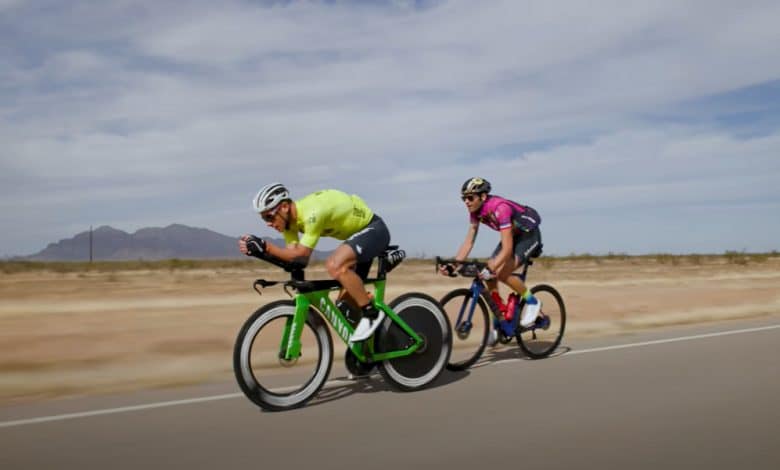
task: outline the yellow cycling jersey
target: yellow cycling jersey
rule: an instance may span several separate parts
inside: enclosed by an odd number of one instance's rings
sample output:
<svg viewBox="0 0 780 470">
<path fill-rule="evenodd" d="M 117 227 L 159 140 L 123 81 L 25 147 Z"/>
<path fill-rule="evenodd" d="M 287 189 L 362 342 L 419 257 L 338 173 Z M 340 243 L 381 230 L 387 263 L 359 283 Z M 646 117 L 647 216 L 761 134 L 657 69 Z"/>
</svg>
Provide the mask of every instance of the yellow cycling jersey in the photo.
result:
<svg viewBox="0 0 780 470">
<path fill-rule="evenodd" d="M 361 198 L 355 195 L 349 195 L 341 191 L 329 189 L 320 191 L 310 194 L 295 202 L 297 213 L 297 223 L 284 232 L 284 236 L 286 244 L 299 243 L 313 250 L 321 236 L 332 237 L 343 241 L 368 225 L 372 217 L 373 213 Z M 300 241 L 298 235 L 299 231 L 303 235 Z"/>
</svg>

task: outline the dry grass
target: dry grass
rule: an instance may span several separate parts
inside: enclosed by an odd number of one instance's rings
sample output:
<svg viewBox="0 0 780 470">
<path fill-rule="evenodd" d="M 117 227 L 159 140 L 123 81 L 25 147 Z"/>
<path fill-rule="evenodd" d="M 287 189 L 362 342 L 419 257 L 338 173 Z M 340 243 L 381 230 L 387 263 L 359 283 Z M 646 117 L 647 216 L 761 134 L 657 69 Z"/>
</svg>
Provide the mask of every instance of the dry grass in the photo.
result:
<svg viewBox="0 0 780 470">
<path fill-rule="evenodd" d="M 265 263 L 249 259 L 243 260 L 71 263 L 26 263 L 11 260 L 0 264 L 0 404 L 74 395 L 232 380 L 231 349 L 240 326 L 255 309 L 270 301 L 286 297 L 279 287 L 266 290 L 261 298 L 250 287 L 256 277 L 284 280 L 287 274 Z M 780 259 L 779 253 L 752 254 L 731 252 L 721 255 L 579 255 L 539 258 L 530 271 L 529 283 L 553 283 L 565 298 L 568 314 L 567 337 L 624 333 L 654 326 L 778 314 L 780 310 Z M 410 259 L 389 274 L 387 297 L 391 299 L 407 291 L 425 292 L 437 299 L 453 288 L 468 286 L 469 279 L 436 276 L 432 259 Z M 306 274 L 313 279 L 327 277 L 322 263 L 315 263 Z"/>
<path fill-rule="evenodd" d="M 254 269 L 258 266 L 273 268 L 271 264 L 249 258 L 245 259 L 224 259 L 202 260 L 173 258 L 165 260 L 147 261 L 143 260 L 129 261 L 61 262 L 8 260 L 0 261 L 0 273 L 9 274 L 37 271 L 45 271 L 57 273 L 113 272 L 132 271 L 246 269 Z M 592 262 L 598 264 L 613 262 L 639 263 L 651 260 L 664 265 L 683 265 L 724 264 L 745 265 L 765 262 L 780 257 L 780 252 L 754 253 L 727 251 L 722 254 L 691 254 L 677 255 L 664 253 L 641 255 L 630 255 L 622 253 L 610 253 L 603 255 L 585 254 L 572 254 L 565 256 L 543 256 L 537 260 L 542 266 L 551 267 L 560 262 Z M 403 265 L 415 267 L 432 264 L 434 260 L 427 258 L 407 258 Z M 322 267 L 322 261 L 312 262 L 309 268 L 317 269 Z M 475 259 L 485 261 L 484 257 Z"/>
</svg>

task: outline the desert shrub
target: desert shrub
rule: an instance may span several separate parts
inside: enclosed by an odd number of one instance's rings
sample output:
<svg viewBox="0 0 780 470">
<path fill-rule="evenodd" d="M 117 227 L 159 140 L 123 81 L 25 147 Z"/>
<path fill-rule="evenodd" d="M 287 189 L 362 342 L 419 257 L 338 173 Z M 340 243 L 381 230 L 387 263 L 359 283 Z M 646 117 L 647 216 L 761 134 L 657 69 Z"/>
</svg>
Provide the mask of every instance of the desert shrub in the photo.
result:
<svg viewBox="0 0 780 470">
<path fill-rule="evenodd" d="M 745 265 L 748 263 L 748 258 L 742 253 L 735 251 L 726 251 L 724 255 L 725 259 L 728 264 Z"/>
<path fill-rule="evenodd" d="M 546 269 L 550 269 L 554 267 L 556 263 L 556 257 L 548 256 L 544 256 L 537 259 L 536 262 L 538 262 L 542 268 Z"/>
<path fill-rule="evenodd" d="M 690 263 L 696 265 L 701 265 L 702 263 L 702 256 L 697 254 L 693 255 L 689 255 L 687 258 Z"/>
</svg>

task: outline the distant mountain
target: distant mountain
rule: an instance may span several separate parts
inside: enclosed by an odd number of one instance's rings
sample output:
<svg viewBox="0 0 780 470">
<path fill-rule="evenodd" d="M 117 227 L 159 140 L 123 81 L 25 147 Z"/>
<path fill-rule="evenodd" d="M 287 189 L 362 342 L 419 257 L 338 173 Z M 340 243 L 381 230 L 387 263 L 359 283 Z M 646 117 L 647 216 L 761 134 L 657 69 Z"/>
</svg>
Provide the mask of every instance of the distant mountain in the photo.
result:
<svg viewBox="0 0 780 470">
<path fill-rule="evenodd" d="M 237 247 L 238 236 L 231 237 L 203 228 L 196 228 L 178 224 L 173 224 L 163 228 L 142 228 L 132 234 L 107 226 L 99 227 L 92 232 L 92 255 L 94 260 L 154 260 L 175 258 L 186 259 L 220 259 L 243 258 Z M 39 252 L 23 258 L 28 260 L 51 261 L 80 261 L 89 260 L 90 245 L 89 230 L 78 234 L 71 238 L 52 243 Z M 314 259 L 323 259 L 328 254 L 315 250 Z M 283 240 L 269 239 L 277 245 L 284 245 Z"/>
</svg>

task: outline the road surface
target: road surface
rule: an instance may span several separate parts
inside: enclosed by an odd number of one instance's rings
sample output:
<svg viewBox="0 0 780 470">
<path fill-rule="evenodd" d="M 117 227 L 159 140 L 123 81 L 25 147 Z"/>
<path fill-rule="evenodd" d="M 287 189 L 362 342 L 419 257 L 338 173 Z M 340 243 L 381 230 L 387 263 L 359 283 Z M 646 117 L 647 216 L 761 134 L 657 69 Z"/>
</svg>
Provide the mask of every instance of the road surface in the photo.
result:
<svg viewBox="0 0 780 470">
<path fill-rule="evenodd" d="M 240 394 L 235 382 L 201 387 L 53 401 L 39 404 L 0 408 L 0 468 L 114 469 L 133 468 L 226 468 L 347 469 L 359 466 L 380 469 L 461 468 L 481 469 L 485 467 L 587 469 L 622 468 L 780 469 L 780 314 L 761 319 L 652 330 L 629 335 L 566 341 L 555 357 L 537 361 L 523 359 L 515 346 L 489 354 L 471 370 L 460 373 L 445 372 L 432 388 L 412 393 L 395 392 L 379 378 L 347 382 L 342 367 L 334 367 L 328 386 L 306 408 L 280 413 L 262 412 Z"/>
</svg>

